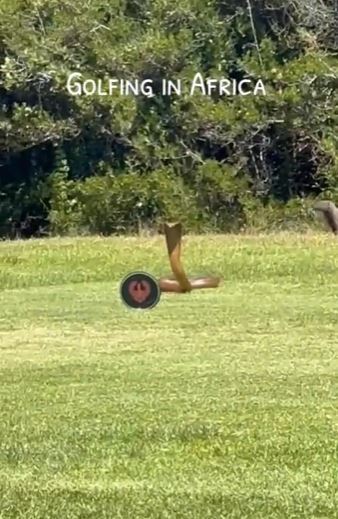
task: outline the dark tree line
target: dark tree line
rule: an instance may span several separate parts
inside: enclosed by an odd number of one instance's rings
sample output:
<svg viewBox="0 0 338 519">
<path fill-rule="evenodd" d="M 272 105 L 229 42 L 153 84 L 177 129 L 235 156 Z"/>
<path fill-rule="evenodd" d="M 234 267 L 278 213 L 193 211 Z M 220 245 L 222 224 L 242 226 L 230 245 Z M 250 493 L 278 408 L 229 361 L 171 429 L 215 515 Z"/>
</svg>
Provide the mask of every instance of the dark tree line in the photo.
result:
<svg viewBox="0 0 338 519">
<path fill-rule="evenodd" d="M 55 233 L 103 233 L 128 232 L 155 225 L 165 219 L 181 219 L 187 228 L 193 230 L 235 231 L 274 214 L 279 218 L 285 208 L 292 213 L 314 198 L 323 195 L 335 199 L 338 185 L 338 10 L 336 1 L 306 0 L 182 0 L 178 5 L 160 0 L 94 0 L 83 2 L 71 0 L 0 0 L 0 235 L 5 236 L 28 236 Z M 190 81 L 198 71 L 205 77 L 262 80 L 266 88 L 266 96 L 219 96 L 216 91 L 209 96 L 196 95 L 164 96 L 157 90 L 163 79 Z M 84 78 L 152 79 L 156 93 L 153 97 L 112 95 L 72 96 L 66 89 L 68 75 L 80 70 Z"/>
</svg>

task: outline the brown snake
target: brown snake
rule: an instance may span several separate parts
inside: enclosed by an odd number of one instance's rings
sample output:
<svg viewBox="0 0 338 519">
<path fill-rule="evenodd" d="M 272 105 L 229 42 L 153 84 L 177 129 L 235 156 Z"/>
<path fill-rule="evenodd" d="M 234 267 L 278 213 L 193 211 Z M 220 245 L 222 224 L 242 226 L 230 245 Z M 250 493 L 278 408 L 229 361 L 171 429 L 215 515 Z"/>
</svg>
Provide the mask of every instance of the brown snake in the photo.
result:
<svg viewBox="0 0 338 519">
<path fill-rule="evenodd" d="M 201 277 L 193 279 L 188 279 L 181 262 L 181 249 L 182 227 L 182 223 L 169 224 L 165 223 L 164 229 L 170 265 L 175 279 L 169 278 L 161 278 L 158 280 L 159 286 L 162 292 L 171 292 L 182 293 L 189 292 L 195 289 L 211 288 L 215 288 L 219 286 L 221 279 L 213 276 Z"/>
</svg>

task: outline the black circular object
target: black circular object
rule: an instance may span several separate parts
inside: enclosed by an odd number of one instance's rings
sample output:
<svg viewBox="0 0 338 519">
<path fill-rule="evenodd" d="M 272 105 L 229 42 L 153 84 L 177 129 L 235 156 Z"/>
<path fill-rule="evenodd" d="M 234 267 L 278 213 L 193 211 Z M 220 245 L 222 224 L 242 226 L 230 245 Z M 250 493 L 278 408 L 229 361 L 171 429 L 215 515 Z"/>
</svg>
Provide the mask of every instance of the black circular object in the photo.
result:
<svg viewBox="0 0 338 519">
<path fill-rule="evenodd" d="M 135 309 L 150 309 L 156 306 L 160 300 L 161 291 L 156 279 L 144 272 L 134 272 L 127 275 L 122 281 L 120 287 L 120 293 L 122 301 L 129 307 Z"/>
</svg>

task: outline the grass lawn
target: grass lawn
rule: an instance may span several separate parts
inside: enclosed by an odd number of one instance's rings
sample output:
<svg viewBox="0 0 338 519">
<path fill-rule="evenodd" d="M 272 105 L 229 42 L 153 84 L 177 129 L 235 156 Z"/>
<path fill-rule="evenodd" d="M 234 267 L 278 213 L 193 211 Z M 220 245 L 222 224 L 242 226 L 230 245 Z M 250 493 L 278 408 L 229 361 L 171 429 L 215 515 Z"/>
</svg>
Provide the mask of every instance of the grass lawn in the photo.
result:
<svg viewBox="0 0 338 519">
<path fill-rule="evenodd" d="M 330 235 L 279 235 L 268 236 L 190 237 L 184 240 L 183 261 L 190 274 L 220 273 L 224 279 L 221 288 L 180 295 L 164 293 L 158 307 L 146 313 L 129 310 L 120 303 L 118 292 L 119 280 L 129 271 L 142 269 L 159 276 L 169 273 L 163 238 L 57 239 L 0 243 L 0 518 L 39 519 L 178 519 L 338 518 L 338 242 Z"/>
</svg>

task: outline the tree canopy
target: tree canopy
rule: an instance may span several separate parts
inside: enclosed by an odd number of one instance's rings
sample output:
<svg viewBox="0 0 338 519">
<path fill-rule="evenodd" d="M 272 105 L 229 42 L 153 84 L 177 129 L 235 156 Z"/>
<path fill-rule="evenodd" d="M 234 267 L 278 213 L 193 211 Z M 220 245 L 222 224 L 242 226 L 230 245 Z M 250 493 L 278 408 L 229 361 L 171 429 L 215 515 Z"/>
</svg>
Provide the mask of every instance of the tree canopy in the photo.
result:
<svg viewBox="0 0 338 519">
<path fill-rule="evenodd" d="M 338 14 L 335 0 L 182 0 L 176 6 L 168 0 L 0 0 L 0 235 L 5 236 L 30 236 L 45 233 L 92 232 L 105 234 L 137 230 L 141 226 L 152 226 L 167 218 L 181 219 L 188 229 L 228 231 L 243 228 L 264 208 L 289 204 L 323 194 L 334 198 L 338 188 Z M 264 81 L 267 95 L 223 96 L 216 91 L 206 96 L 201 94 L 162 95 L 160 85 L 164 79 L 189 83 L 198 72 L 205 78 Z M 67 89 L 67 80 L 73 72 L 80 72 L 84 79 L 152 80 L 155 95 L 122 95 L 116 90 L 110 95 L 72 95 Z"/>
</svg>

